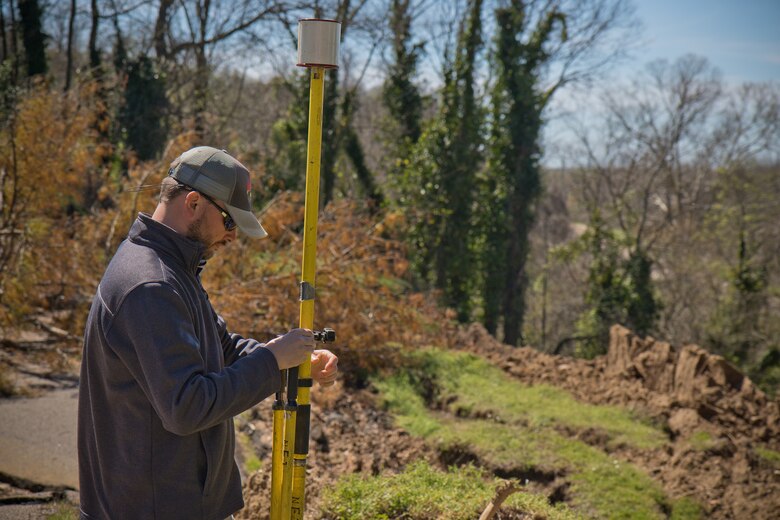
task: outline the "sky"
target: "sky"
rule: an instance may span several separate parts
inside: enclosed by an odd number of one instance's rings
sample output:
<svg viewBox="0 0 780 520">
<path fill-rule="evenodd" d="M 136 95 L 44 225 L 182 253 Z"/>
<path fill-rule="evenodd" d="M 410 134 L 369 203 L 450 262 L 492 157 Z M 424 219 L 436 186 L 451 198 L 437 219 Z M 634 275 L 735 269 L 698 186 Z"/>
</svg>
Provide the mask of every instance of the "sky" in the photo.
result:
<svg viewBox="0 0 780 520">
<path fill-rule="evenodd" d="M 644 25 L 642 46 L 635 50 L 636 61 L 627 67 L 638 66 L 660 58 L 672 61 L 689 52 L 703 56 L 719 69 L 727 82 L 737 84 L 745 82 L 780 81 L 780 0 L 635 0 L 637 15 Z"/>
<path fill-rule="evenodd" d="M 704 57 L 719 70 L 726 87 L 735 87 L 748 82 L 774 82 L 780 85 L 780 0 L 632 0 L 642 28 L 629 52 L 631 59 L 625 60 L 610 70 L 607 85 L 614 90 L 615 85 L 629 82 L 652 61 L 662 59 L 671 63 L 688 53 Z M 542 161 L 546 166 L 553 167 L 570 163 L 572 156 L 570 152 L 578 141 L 573 129 L 583 124 L 590 129 L 590 123 L 599 119 L 601 85 L 592 91 L 576 93 L 570 90 L 562 90 L 553 100 L 544 131 L 545 152 Z"/>
<path fill-rule="evenodd" d="M 720 70 L 726 82 L 732 84 L 773 80 L 780 81 L 780 0 L 629 0 L 636 9 L 636 15 L 642 26 L 630 51 L 631 59 L 624 62 L 614 71 L 618 77 L 627 78 L 653 60 L 662 59 L 673 62 L 688 52 L 705 57 Z M 441 79 L 438 71 L 441 65 L 438 60 L 423 65 L 420 76 L 429 88 L 435 87 Z M 276 67 L 269 70 L 258 71 L 262 77 L 263 72 L 278 73 L 277 67 L 286 70 L 295 59 L 288 40 L 284 39 L 286 53 L 279 48 Z M 375 59 L 376 69 L 369 68 L 362 85 L 368 89 L 379 85 L 385 78 L 381 62 Z M 491 24 L 492 8 L 484 7 L 483 23 Z M 425 51 L 430 55 L 436 55 L 440 50 L 429 40 Z M 429 9 L 428 14 L 435 17 L 443 15 L 441 10 Z M 451 0 L 435 0 L 441 5 L 450 5 Z M 265 67 L 269 66 L 267 53 L 262 59 Z M 445 15 L 450 12 L 450 8 L 444 10 Z M 371 46 L 364 41 L 366 49 Z"/>
</svg>

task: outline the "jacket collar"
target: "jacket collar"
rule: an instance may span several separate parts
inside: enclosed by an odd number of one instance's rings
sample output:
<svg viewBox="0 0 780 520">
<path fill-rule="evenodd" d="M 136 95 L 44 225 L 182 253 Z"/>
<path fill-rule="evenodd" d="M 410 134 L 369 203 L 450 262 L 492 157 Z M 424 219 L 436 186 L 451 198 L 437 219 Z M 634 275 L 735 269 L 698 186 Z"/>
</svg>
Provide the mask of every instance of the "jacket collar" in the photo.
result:
<svg viewBox="0 0 780 520">
<path fill-rule="evenodd" d="M 136 244 L 148 247 L 173 258 L 180 263 L 190 272 L 197 275 L 202 267 L 205 248 L 201 243 L 185 236 L 164 224 L 153 219 L 149 214 L 139 213 L 128 234 L 128 239 Z"/>
</svg>

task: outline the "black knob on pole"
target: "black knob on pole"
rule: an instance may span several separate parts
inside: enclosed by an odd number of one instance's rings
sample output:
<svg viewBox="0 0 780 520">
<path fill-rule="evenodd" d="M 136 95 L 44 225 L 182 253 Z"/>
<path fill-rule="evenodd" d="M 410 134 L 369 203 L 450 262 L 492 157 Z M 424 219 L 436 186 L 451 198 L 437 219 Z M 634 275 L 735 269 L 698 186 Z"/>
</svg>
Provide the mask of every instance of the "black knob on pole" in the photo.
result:
<svg viewBox="0 0 780 520">
<path fill-rule="evenodd" d="M 313 331 L 315 341 L 326 343 L 334 342 L 336 338 L 335 330 L 331 328 L 325 328 L 321 331 Z"/>
</svg>

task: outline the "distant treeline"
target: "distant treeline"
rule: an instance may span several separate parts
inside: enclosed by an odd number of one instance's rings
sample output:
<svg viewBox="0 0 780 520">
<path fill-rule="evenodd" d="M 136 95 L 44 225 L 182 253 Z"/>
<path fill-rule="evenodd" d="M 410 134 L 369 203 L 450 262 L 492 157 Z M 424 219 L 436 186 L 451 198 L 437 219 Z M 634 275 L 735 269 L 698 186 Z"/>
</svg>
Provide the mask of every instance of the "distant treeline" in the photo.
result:
<svg viewBox="0 0 780 520">
<path fill-rule="evenodd" d="M 779 313 L 779 84 L 727 85 L 705 59 L 692 56 L 650 64 L 641 77 L 607 84 L 604 75 L 636 38 L 637 23 L 631 4 L 624 0 L 543 3 L 514 0 L 398 0 L 302 2 L 281 0 L 101 0 L 61 2 L 10 0 L 0 2 L 1 57 L 0 156 L 0 301 L 8 318 L 21 272 L 29 268 L 31 247 L 42 234 L 30 216 L 62 217 L 100 213 L 114 206 L 123 182 L 138 164 L 158 164 L 181 139 L 228 148 L 257 173 L 256 202 L 258 211 L 281 190 L 302 190 L 306 156 L 308 75 L 293 64 L 297 18 L 317 16 L 342 21 L 342 67 L 327 74 L 322 159 L 322 205 L 341 199 L 363 200 L 379 221 L 391 217 L 403 223 L 393 237 L 404 242 L 411 268 L 405 277 L 411 291 L 433 291 L 461 322 L 478 321 L 503 342 L 589 357 L 605 352 L 608 327 L 615 322 L 674 343 L 697 342 L 731 359 L 770 389 L 780 378 L 780 324 L 770 318 Z M 541 166 L 546 147 L 541 135 L 559 92 L 575 87 L 597 101 L 587 107 L 588 120 L 570 122 L 575 141 L 565 151 L 570 167 L 550 172 Z M 366 75 L 379 87 L 367 89 Z"/>
</svg>

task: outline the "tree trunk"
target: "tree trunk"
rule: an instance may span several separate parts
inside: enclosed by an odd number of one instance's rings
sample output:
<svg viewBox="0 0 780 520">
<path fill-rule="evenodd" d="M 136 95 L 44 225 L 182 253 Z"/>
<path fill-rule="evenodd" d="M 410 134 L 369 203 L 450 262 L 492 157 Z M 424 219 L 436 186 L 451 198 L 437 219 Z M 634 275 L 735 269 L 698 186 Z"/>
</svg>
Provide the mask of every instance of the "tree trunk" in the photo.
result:
<svg viewBox="0 0 780 520">
<path fill-rule="evenodd" d="M 168 12 L 173 3 L 173 0 L 161 0 L 155 25 L 154 36 L 154 47 L 158 60 L 163 60 L 168 58 L 168 51 L 165 38 L 168 28 L 169 21 L 168 18 Z"/>
<path fill-rule="evenodd" d="M 338 100 L 338 70 L 333 70 L 326 74 L 326 81 L 323 104 L 323 127 L 322 131 L 323 139 L 321 163 L 321 177 L 322 183 L 320 197 L 320 206 L 325 207 L 333 198 L 335 186 L 335 165 L 341 139 L 341 133 L 337 118 Z"/>
<path fill-rule="evenodd" d="M 194 89 L 194 99 L 195 105 L 194 109 L 195 127 L 195 134 L 203 139 L 207 127 L 205 119 L 208 103 L 209 76 L 208 63 L 206 52 L 207 30 L 207 25 L 210 8 L 211 0 L 205 0 L 203 4 L 197 3 L 197 14 L 200 25 L 200 31 L 199 40 L 195 48 L 196 62 L 196 69 Z"/>
<path fill-rule="evenodd" d="M 90 68 L 94 71 L 100 67 L 101 61 L 100 53 L 97 47 L 97 41 L 99 22 L 99 12 L 97 0 L 91 0 L 91 27 L 88 48 L 89 46 Z"/>
<path fill-rule="evenodd" d="M 2 58 L 1 62 L 5 62 L 8 58 L 8 49 L 7 45 L 5 28 L 4 1 L 0 0 L 0 38 L 2 41 Z"/>
<path fill-rule="evenodd" d="M 509 242 L 510 246 L 508 250 L 506 290 L 503 311 L 504 338 L 503 342 L 510 345 L 517 346 L 522 338 L 522 330 L 525 307 L 525 290 L 527 286 L 527 276 L 525 268 L 528 254 L 528 237 L 530 225 L 523 217 L 515 217 L 515 228 L 511 231 Z"/>
<path fill-rule="evenodd" d="M 9 8 L 11 24 L 10 40 L 11 46 L 11 52 L 13 61 L 12 84 L 16 86 L 19 76 L 19 59 L 17 39 L 17 26 L 15 14 L 16 7 L 14 1 L 15 0 L 10 0 L 10 10 Z"/>
<path fill-rule="evenodd" d="M 25 52 L 27 68 L 27 77 L 46 74 L 48 68 L 45 51 L 46 44 L 45 43 L 46 37 L 42 30 L 43 11 L 37 0 L 20 0 L 19 7 L 20 21 Z"/>
<path fill-rule="evenodd" d="M 506 291 L 506 252 L 508 247 L 505 215 L 509 212 L 507 201 L 502 197 L 497 196 L 498 190 L 498 175 L 493 174 L 492 178 L 487 178 L 482 186 L 481 193 L 481 202 L 479 206 L 480 229 L 484 239 L 484 244 L 480 251 L 480 260 L 483 279 L 481 288 L 483 313 L 483 323 L 487 331 L 496 338 Z M 492 132 L 496 138 L 495 128 Z"/>
<path fill-rule="evenodd" d="M 352 163 L 356 173 L 358 180 L 366 195 L 371 200 L 371 211 L 376 211 L 383 204 L 383 197 L 375 181 L 372 173 L 369 169 L 365 162 L 365 155 L 362 146 L 356 133 L 350 125 L 345 128 L 345 151 Z"/>
<path fill-rule="evenodd" d="M 66 76 L 64 90 L 67 92 L 70 88 L 72 79 L 73 63 L 73 50 L 74 24 L 76 12 L 76 0 L 71 0 L 71 9 L 69 18 L 67 44 L 66 72 Z"/>
</svg>

